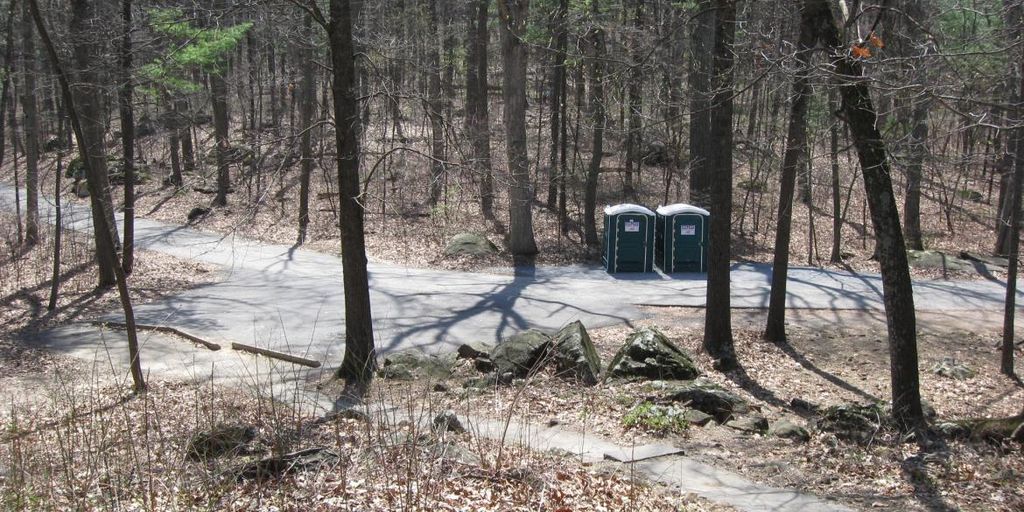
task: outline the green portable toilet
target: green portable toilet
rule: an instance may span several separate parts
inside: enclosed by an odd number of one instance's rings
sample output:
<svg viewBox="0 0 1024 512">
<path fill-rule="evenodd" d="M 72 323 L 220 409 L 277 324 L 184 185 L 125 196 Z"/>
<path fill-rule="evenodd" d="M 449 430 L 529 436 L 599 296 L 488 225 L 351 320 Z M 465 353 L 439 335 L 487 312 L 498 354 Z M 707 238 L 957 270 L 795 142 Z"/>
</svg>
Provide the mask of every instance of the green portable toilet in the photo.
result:
<svg viewBox="0 0 1024 512">
<path fill-rule="evenodd" d="M 655 245 L 655 262 L 664 273 L 687 272 L 706 272 L 707 266 L 708 225 L 710 215 L 708 211 L 698 207 L 686 204 L 660 206 L 657 210 Z"/>
<path fill-rule="evenodd" d="M 652 272 L 655 226 L 655 213 L 645 207 L 633 204 L 621 204 L 605 208 L 604 252 L 603 257 L 604 267 L 608 273 L 629 272 Z"/>
</svg>

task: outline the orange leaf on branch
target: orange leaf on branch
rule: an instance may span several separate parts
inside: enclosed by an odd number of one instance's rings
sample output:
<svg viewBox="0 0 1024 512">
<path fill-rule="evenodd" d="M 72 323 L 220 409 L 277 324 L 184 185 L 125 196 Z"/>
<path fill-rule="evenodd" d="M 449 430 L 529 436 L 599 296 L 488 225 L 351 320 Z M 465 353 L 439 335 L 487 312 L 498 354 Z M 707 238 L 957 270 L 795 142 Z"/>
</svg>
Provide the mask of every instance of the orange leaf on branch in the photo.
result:
<svg viewBox="0 0 1024 512">
<path fill-rule="evenodd" d="M 859 58 L 870 58 L 872 55 L 871 51 L 867 48 L 861 45 L 853 45 L 851 48 L 851 53 L 854 57 Z"/>
<path fill-rule="evenodd" d="M 881 49 L 885 47 L 885 44 L 880 37 L 873 33 L 871 33 L 868 39 L 871 44 L 877 48 Z"/>
</svg>

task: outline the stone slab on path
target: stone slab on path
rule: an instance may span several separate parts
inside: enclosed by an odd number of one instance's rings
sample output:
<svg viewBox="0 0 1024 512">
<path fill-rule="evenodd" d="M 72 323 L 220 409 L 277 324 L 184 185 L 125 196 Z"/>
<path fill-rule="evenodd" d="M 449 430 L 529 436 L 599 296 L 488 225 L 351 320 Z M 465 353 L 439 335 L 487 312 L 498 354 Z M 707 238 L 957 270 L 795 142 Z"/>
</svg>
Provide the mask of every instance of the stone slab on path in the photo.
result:
<svg viewBox="0 0 1024 512">
<path fill-rule="evenodd" d="M 732 471 L 719 468 L 679 454 L 681 450 L 673 445 L 656 443 L 637 446 L 621 445 L 613 441 L 591 434 L 582 433 L 559 426 L 545 426 L 519 418 L 502 421 L 490 418 L 462 414 L 457 415 L 471 435 L 499 441 L 506 445 L 519 446 L 537 451 L 556 451 L 576 457 L 583 463 L 595 463 L 615 458 L 621 463 L 629 465 L 632 472 L 646 479 L 669 485 L 686 494 L 692 493 L 714 502 L 728 505 L 744 511 L 799 512 L 817 511 L 832 512 L 844 512 L 853 511 L 849 507 L 809 494 L 757 484 Z M 408 419 L 408 408 L 372 406 L 360 406 L 374 415 L 376 411 L 386 411 L 387 417 L 377 419 L 393 424 Z M 333 414 L 337 404 L 322 398 L 318 400 L 310 399 L 305 403 L 314 404 L 319 414 Z M 416 421 L 428 422 L 432 416 L 424 413 L 413 414 Z"/>
</svg>

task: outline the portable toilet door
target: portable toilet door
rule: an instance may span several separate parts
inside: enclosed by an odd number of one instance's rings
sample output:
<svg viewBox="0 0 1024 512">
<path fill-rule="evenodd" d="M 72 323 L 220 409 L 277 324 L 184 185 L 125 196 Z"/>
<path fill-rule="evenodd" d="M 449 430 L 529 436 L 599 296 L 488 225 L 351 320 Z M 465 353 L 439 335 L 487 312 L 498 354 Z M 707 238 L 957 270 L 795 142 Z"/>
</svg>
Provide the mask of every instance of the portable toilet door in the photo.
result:
<svg viewBox="0 0 1024 512">
<path fill-rule="evenodd" d="M 627 272 L 652 272 L 655 226 L 655 213 L 645 207 L 633 204 L 621 204 L 605 208 L 605 229 L 604 236 L 605 246 L 603 258 L 606 271 L 610 273 Z"/>
<path fill-rule="evenodd" d="M 686 272 L 707 272 L 708 223 L 710 215 L 708 211 L 698 207 L 686 204 L 675 204 L 658 207 L 657 212 L 656 262 L 665 273 Z"/>
</svg>

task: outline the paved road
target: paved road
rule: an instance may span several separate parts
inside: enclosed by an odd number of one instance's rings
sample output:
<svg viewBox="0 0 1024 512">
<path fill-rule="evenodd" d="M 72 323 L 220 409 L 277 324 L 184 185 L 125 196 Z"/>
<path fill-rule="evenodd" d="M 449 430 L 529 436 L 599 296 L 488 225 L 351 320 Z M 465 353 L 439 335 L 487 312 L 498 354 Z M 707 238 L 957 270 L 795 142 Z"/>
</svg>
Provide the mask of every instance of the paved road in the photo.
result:
<svg viewBox="0 0 1024 512">
<path fill-rule="evenodd" d="M 421 269 L 371 261 L 369 271 L 377 347 L 383 352 L 416 346 L 434 352 L 465 341 L 493 341 L 529 327 L 552 331 L 576 319 L 593 328 L 640 319 L 639 305 L 703 306 L 706 286 L 703 275 L 634 274 L 610 276 L 594 266 L 542 267 L 509 273 L 471 273 Z M 223 236 L 140 218 L 136 222 L 137 247 L 223 266 L 222 281 L 190 290 L 160 302 L 136 307 L 139 322 L 169 325 L 205 335 L 216 341 L 236 341 L 289 352 L 336 365 L 340 361 L 344 311 L 339 257 L 279 245 L 263 244 L 233 236 Z M 791 308 L 881 309 L 881 281 L 877 275 L 794 267 L 790 272 L 788 304 Z M 919 309 L 945 311 L 1001 308 L 1005 284 L 998 281 L 939 281 L 915 281 L 915 299 Z M 738 307 L 766 307 L 772 270 L 767 265 L 739 264 L 733 266 L 733 304 Z M 82 207 L 65 209 L 65 227 L 89 230 L 89 211 Z M 0 208 L 13 209 L 13 188 L 0 185 Z M 43 218 L 53 218 L 48 204 L 43 200 Z M 118 320 L 121 313 L 112 311 L 105 319 Z M 72 337 L 79 340 L 86 334 L 79 329 Z"/>
</svg>

